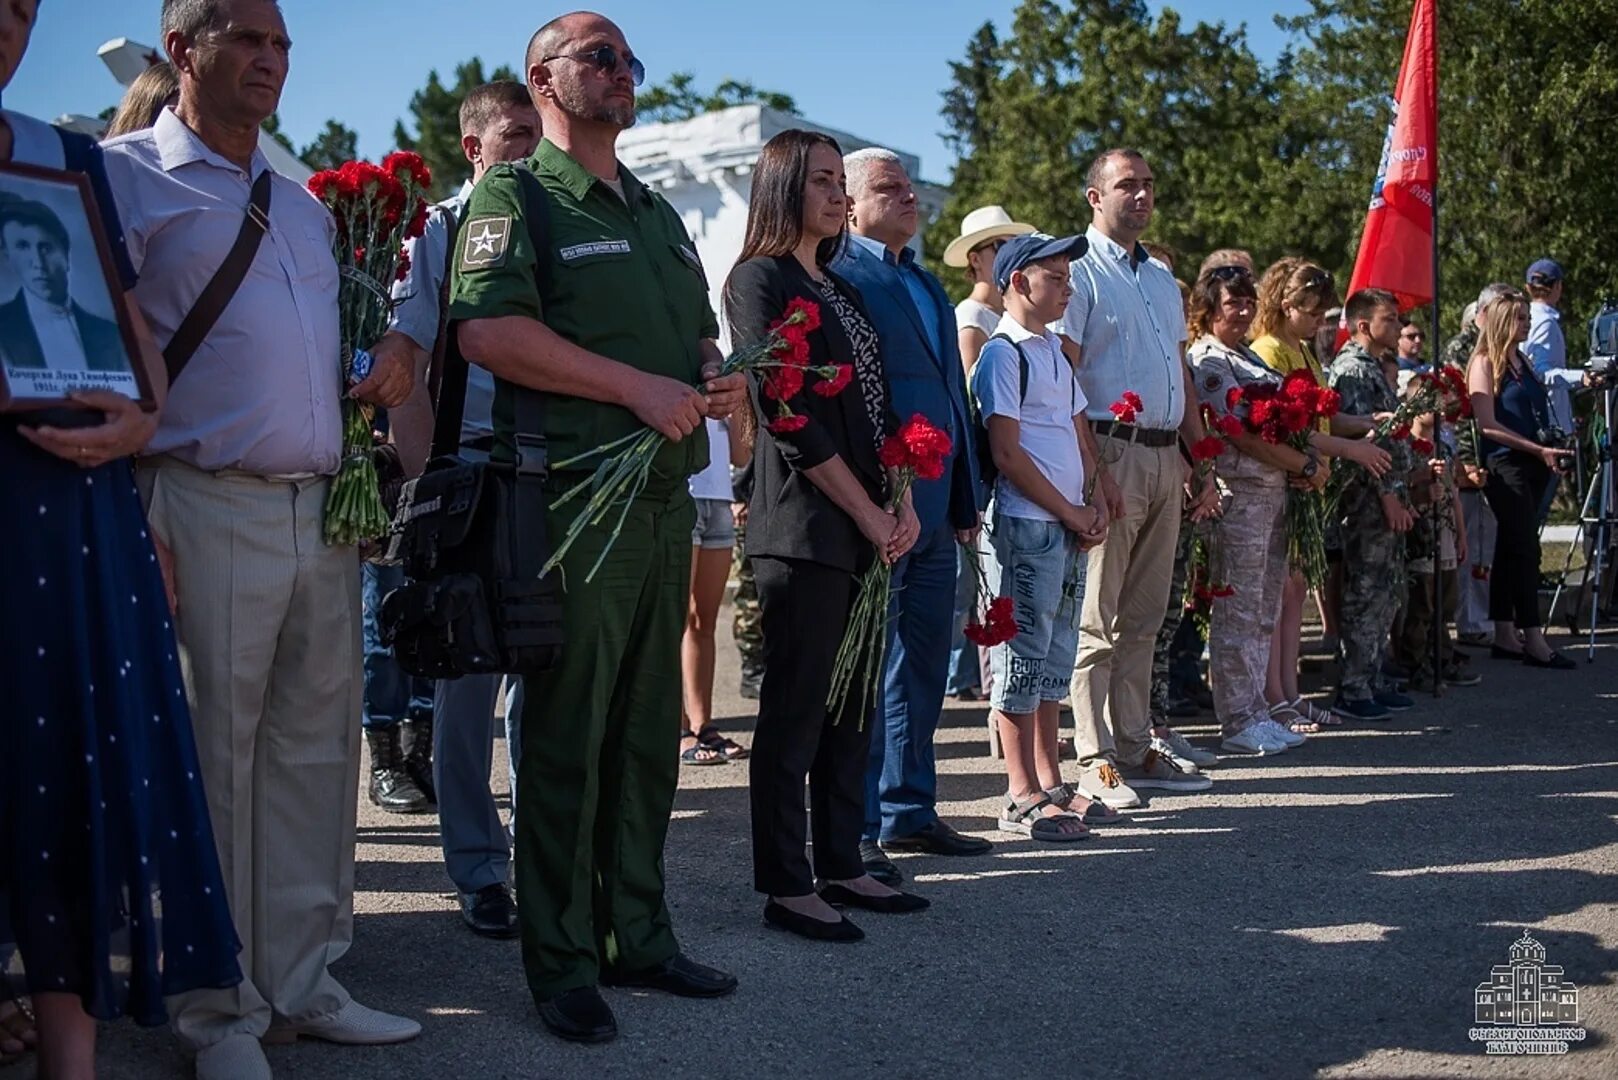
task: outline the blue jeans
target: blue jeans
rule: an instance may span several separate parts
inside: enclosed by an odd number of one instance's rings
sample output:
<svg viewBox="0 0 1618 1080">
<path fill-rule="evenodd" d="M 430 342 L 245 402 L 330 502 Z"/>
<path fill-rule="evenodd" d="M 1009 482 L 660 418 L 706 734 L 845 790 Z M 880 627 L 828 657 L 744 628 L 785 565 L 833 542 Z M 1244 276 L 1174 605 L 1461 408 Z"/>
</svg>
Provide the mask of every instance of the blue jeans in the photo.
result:
<svg viewBox="0 0 1618 1080">
<path fill-rule="evenodd" d="M 1066 700 L 1078 650 L 1078 628 L 1089 555 L 1079 550 L 1066 529 L 1057 523 L 997 514 L 993 534 L 985 528 L 980 542 L 992 595 L 1012 598 L 1017 632 L 1011 641 L 989 649 L 993 677 L 992 708 L 1011 714 L 1033 714 L 1044 703 Z"/>
<path fill-rule="evenodd" d="M 511 830 L 502 822 L 490 788 L 496 700 L 501 676 L 495 674 L 440 681 L 436 684 L 433 764 L 445 868 L 459 892 L 470 894 L 488 886 L 506 882 L 511 857 Z M 504 727 L 507 746 L 513 827 L 516 813 L 516 771 L 520 755 L 521 679 L 510 679 Z"/>
<path fill-rule="evenodd" d="M 972 613 L 976 589 L 976 576 L 967 552 L 963 549 L 958 552 L 958 564 L 952 637 L 946 693 L 955 695 L 982 687 L 978 648 L 964 638 L 964 629 Z"/>
<path fill-rule="evenodd" d="M 866 840 L 890 839 L 914 834 L 936 822 L 936 774 L 933 740 L 943 702 L 955 598 L 957 558 L 955 532 L 945 523 L 923 538 L 893 569 L 886 667 L 883 677 L 883 699 L 877 704 L 866 784 Z"/>
<path fill-rule="evenodd" d="M 433 706 L 433 684 L 431 680 L 409 676 L 399 668 L 391 649 L 381 644 L 378 618 L 382 597 L 404 583 L 405 577 L 402 567 L 386 567 L 367 562 L 362 567 L 362 617 L 364 685 L 362 723 L 365 730 L 388 730 L 407 719 L 432 716 Z"/>
</svg>

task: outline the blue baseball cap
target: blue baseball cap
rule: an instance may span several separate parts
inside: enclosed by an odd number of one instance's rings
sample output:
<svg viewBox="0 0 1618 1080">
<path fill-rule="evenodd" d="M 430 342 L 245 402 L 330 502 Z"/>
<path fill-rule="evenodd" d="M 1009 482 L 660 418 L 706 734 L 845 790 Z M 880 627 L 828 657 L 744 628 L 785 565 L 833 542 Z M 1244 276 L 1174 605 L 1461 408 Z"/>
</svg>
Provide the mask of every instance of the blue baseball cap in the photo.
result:
<svg viewBox="0 0 1618 1080">
<path fill-rule="evenodd" d="M 1059 239 L 1047 234 L 1035 232 L 1011 238 L 1002 245 L 994 260 L 993 274 L 996 285 L 1003 291 L 1008 288 L 1011 274 L 1037 261 L 1057 256 L 1080 257 L 1088 250 L 1088 241 L 1083 235 L 1077 235 Z"/>
<path fill-rule="evenodd" d="M 1530 284 L 1546 286 L 1554 284 L 1564 279 L 1564 272 L 1562 266 L 1553 259 L 1545 258 L 1536 261 L 1530 265 L 1527 271 L 1525 281 Z"/>
</svg>

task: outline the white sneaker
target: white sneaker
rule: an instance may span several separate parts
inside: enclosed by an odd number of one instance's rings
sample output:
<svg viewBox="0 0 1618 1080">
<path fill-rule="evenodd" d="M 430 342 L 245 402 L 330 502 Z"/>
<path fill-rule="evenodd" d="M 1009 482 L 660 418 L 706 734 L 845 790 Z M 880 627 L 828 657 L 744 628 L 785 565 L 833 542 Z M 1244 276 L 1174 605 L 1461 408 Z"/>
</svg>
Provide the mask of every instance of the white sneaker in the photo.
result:
<svg viewBox="0 0 1618 1080">
<path fill-rule="evenodd" d="M 1274 739 L 1256 723 L 1230 736 L 1225 737 L 1221 743 L 1221 749 L 1227 752 L 1246 755 L 1261 756 L 1272 756 L 1283 752 L 1288 748 L 1286 744 Z"/>
<path fill-rule="evenodd" d="M 1279 741 L 1289 748 L 1301 746 L 1307 742 L 1307 737 L 1302 734 L 1293 732 L 1278 722 L 1270 718 L 1266 718 L 1259 721 L 1254 725 L 1262 730 L 1274 741 Z"/>
<path fill-rule="evenodd" d="M 345 1045 L 383 1045 L 409 1041 L 421 1033 L 421 1025 L 410 1019 L 377 1011 L 351 1000 L 335 1014 L 321 1019 L 271 1028 L 262 1039 L 265 1044 L 294 1043 L 300 1036 Z"/>
<path fill-rule="evenodd" d="M 1194 746 L 1182 735 L 1172 729 L 1168 729 L 1167 736 L 1152 736 L 1152 747 L 1184 769 L 1201 769 L 1216 765 L 1219 757 L 1214 752 Z"/>
<path fill-rule="evenodd" d="M 1109 761 L 1102 759 L 1084 769 L 1075 787 L 1087 799 L 1100 802 L 1109 807 L 1119 810 L 1138 807 L 1142 804 L 1138 793 L 1125 782 L 1114 765 Z"/>
<path fill-rule="evenodd" d="M 258 1038 L 246 1033 L 236 1033 L 199 1051 L 195 1060 L 195 1075 L 198 1080 L 272 1080 L 272 1073 Z"/>
</svg>

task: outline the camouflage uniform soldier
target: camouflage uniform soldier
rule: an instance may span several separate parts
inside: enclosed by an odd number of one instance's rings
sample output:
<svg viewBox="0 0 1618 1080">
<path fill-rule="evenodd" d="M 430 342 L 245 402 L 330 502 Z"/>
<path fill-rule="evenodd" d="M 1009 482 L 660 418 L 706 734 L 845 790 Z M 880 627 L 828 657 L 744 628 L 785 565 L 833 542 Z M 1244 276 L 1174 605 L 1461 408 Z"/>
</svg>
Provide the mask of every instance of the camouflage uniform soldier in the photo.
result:
<svg viewBox="0 0 1618 1080">
<path fill-rule="evenodd" d="M 1403 589 L 1402 575 L 1396 575 L 1396 587 L 1390 590 L 1388 568 L 1404 565 L 1404 536 L 1414 521 L 1406 503 L 1406 479 L 1413 466 L 1409 443 L 1385 437 L 1377 441 L 1392 456 L 1392 469 L 1378 482 L 1360 467 L 1343 461 L 1338 467 L 1351 470 L 1338 507 L 1344 542 L 1344 581 L 1341 618 L 1342 676 L 1334 711 L 1351 719 L 1382 720 L 1415 704 L 1384 681 L 1380 669 Z M 1344 313 L 1353 336 L 1335 360 L 1329 374 L 1330 385 L 1341 395 L 1343 413 L 1365 416 L 1396 411 L 1399 402 L 1383 376 L 1379 356 L 1396 347 L 1400 328 L 1396 298 L 1381 290 L 1363 290 L 1349 298 Z"/>
<path fill-rule="evenodd" d="M 764 669 L 761 612 L 751 563 L 746 554 L 746 508 L 752 485 L 751 463 L 735 474 L 734 485 L 736 502 L 736 536 L 733 552 L 732 576 L 737 583 L 733 601 L 733 634 L 741 662 L 740 696 L 753 700 L 758 699 Z"/>
</svg>

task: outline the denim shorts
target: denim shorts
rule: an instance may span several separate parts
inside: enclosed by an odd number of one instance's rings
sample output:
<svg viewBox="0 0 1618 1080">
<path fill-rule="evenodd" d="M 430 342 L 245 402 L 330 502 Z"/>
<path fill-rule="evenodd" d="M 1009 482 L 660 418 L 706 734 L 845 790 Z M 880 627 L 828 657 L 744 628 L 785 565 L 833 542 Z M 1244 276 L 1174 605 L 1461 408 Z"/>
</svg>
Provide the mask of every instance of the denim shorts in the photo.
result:
<svg viewBox="0 0 1618 1080">
<path fill-rule="evenodd" d="M 734 546 L 735 536 L 735 523 L 730 501 L 719 499 L 697 498 L 693 500 L 696 508 L 696 518 L 692 536 L 692 546 L 706 550 L 728 550 Z"/>
<path fill-rule="evenodd" d="M 1012 597 L 1018 633 L 1010 642 L 989 649 L 992 675 L 991 706 L 1005 713 L 1032 714 L 1041 703 L 1062 701 L 1067 697 L 1078 650 L 1079 618 L 1083 602 L 1088 553 L 1079 550 L 1070 533 L 1061 524 L 996 514 L 979 543 L 991 595 Z"/>
</svg>

